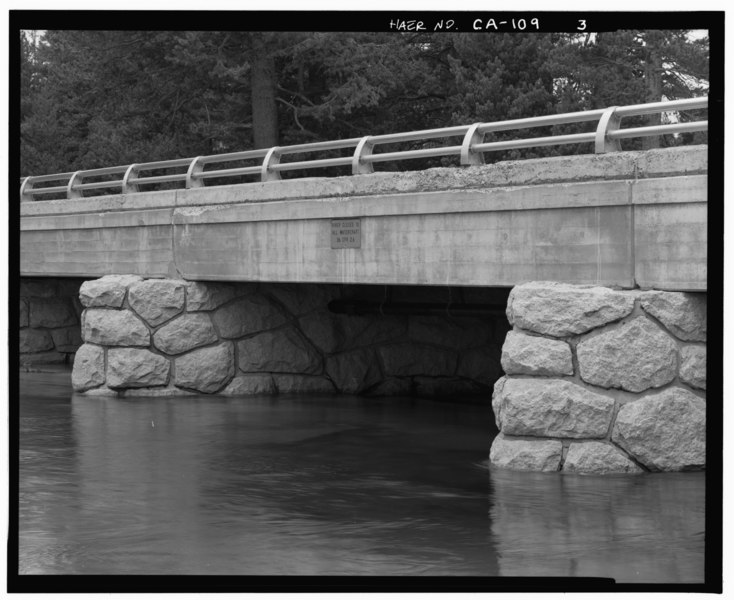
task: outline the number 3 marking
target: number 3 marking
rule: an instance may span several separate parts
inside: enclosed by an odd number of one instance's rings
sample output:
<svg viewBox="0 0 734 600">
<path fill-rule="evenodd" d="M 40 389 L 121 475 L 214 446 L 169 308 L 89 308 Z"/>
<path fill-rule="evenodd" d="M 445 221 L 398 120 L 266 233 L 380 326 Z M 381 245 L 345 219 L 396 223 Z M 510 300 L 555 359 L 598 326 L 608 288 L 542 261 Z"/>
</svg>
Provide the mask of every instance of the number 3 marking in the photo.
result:
<svg viewBox="0 0 734 600">
<path fill-rule="evenodd" d="M 586 20 L 579 20 L 580 25 L 577 28 L 577 29 L 582 31 L 586 29 Z"/>
</svg>

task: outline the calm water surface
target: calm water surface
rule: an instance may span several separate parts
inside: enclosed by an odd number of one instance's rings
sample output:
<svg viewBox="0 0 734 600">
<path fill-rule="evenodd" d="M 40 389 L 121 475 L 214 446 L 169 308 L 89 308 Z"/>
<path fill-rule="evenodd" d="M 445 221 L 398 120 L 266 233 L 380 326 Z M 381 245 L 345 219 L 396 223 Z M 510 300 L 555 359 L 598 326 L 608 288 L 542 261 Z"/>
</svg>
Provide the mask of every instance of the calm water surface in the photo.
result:
<svg viewBox="0 0 734 600">
<path fill-rule="evenodd" d="M 704 474 L 692 473 L 599 478 L 574 475 L 517 473 L 487 468 L 487 454 L 496 431 L 489 406 L 390 399 L 334 397 L 106 399 L 72 396 L 68 372 L 21 374 L 20 422 L 20 574 L 149 574 L 603 576 L 631 582 L 702 582 L 704 573 Z"/>
</svg>

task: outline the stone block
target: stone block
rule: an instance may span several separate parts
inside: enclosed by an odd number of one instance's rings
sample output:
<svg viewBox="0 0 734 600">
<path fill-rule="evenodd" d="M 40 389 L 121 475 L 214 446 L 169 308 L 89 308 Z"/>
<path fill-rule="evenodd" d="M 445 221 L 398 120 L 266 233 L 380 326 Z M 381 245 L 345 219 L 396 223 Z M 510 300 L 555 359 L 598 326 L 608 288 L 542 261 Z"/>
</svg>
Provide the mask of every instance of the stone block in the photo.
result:
<svg viewBox="0 0 734 600">
<path fill-rule="evenodd" d="M 55 279 L 32 280 L 24 279 L 20 283 L 20 297 L 29 298 L 52 298 L 57 296 L 57 283 Z"/>
<path fill-rule="evenodd" d="M 29 327 L 43 327 L 50 328 L 63 327 L 77 324 L 77 318 L 70 299 L 53 299 L 33 298 L 30 300 Z"/>
<path fill-rule="evenodd" d="M 292 315 L 299 317 L 317 310 L 326 310 L 328 303 L 332 300 L 340 296 L 339 286 L 334 285 L 302 283 L 298 284 L 278 283 L 271 283 L 266 286 L 267 293 L 274 298 Z"/>
<path fill-rule="evenodd" d="M 131 308 L 150 325 L 156 327 L 183 311 L 185 282 L 177 280 L 157 279 L 150 279 L 131 284 L 128 293 L 128 301 Z"/>
<path fill-rule="evenodd" d="M 225 387 L 233 377 L 235 369 L 233 348 L 231 342 L 225 342 L 216 346 L 197 349 L 175 359 L 174 365 L 175 369 L 175 375 L 174 382 L 176 386 L 194 390 L 205 393 L 215 393 Z"/>
<path fill-rule="evenodd" d="M 693 393 L 681 388 L 669 388 L 665 390 L 625 404 L 620 408 L 613 428 L 611 440 L 652 471 L 674 471 L 704 469 L 705 465 L 706 435 L 706 403 Z"/>
<path fill-rule="evenodd" d="M 301 334 L 293 327 L 288 327 L 276 330 L 263 332 L 252 337 L 241 340 L 237 343 L 238 353 L 238 366 L 244 372 L 271 372 L 313 374 L 320 373 L 322 369 L 322 361 L 321 357 Z"/>
<path fill-rule="evenodd" d="M 60 279 L 57 283 L 57 293 L 58 297 L 78 298 L 80 290 L 83 280 L 77 279 Z"/>
<path fill-rule="evenodd" d="M 139 348 L 113 348 L 108 350 L 107 361 L 107 374 L 106 379 L 108 388 L 135 388 L 167 385 L 171 365 L 169 360 L 148 350 Z"/>
<path fill-rule="evenodd" d="M 498 429 L 501 429 L 501 416 L 502 404 L 504 397 L 503 393 L 504 387 L 508 379 L 506 376 L 502 376 L 494 384 L 491 402 L 491 406 L 495 417 L 495 423 Z"/>
<path fill-rule="evenodd" d="M 436 376 L 451 376 L 455 374 L 457 363 L 457 356 L 455 352 L 434 347 L 407 343 L 379 347 L 379 353 L 385 374 L 389 376 L 409 376 L 430 374 Z"/>
<path fill-rule="evenodd" d="M 493 407 L 499 402 L 500 428 L 503 433 L 509 435 L 570 438 L 602 438 L 606 436 L 613 417 L 615 403 L 611 398 L 592 392 L 581 386 L 565 380 L 553 379 L 524 379 L 509 378 L 495 391 L 498 397 L 493 399 Z"/>
<path fill-rule="evenodd" d="M 106 275 L 101 278 L 83 282 L 79 290 L 79 300 L 84 307 L 102 307 L 121 308 L 123 304 L 127 291 L 128 287 L 134 283 L 142 281 L 142 277 L 135 275 Z"/>
<path fill-rule="evenodd" d="M 412 379 L 407 377 L 403 378 L 391 377 L 382 381 L 372 388 L 367 391 L 368 396 L 408 396 L 412 395 L 413 389 Z"/>
<path fill-rule="evenodd" d="M 707 331 L 707 311 L 706 294 L 696 293 L 650 291 L 640 294 L 640 303 L 643 309 L 656 318 L 674 335 L 683 341 L 706 341 Z"/>
<path fill-rule="evenodd" d="M 457 372 L 457 376 L 471 379 L 485 385 L 493 385 L 503 373 L 500 364 L 500 348 L 493 345 L 475 348 L 462 352 L 460 356 Z"/>
<path fill-rule="evenodd" d="M 630 314 L 634 307 L 634 296 L 628 293 L 614 291 L 608 288 L 587 286 L 577 286 L 553 282 L 531 282 L 516 286 L 510 293 L 506 314 L 510 323 L 522 329 L 555 337 L 562 337 L 579 334 L 618 320 Z"/>
<path fill-rule="evenodd" d="M 192 314 L 184 314 L 175 318 L 159 329 L 153 335 L 153 344 L 160 350 L 168 354 L 176 355 L 217 341 L 217 336 L 208 314 L 204 313 L 194 313 Z"/>
<path fill-rule="evenodd" d="M 21 366 L 53 364 L 67 363 L 67 354 L 55 351 L 44 351 L 46 352 L 30 353 L 21 353 L 19 362 Z"/>
<path fill-rule="evenodd" d="M 76 352 L 78 348 L 82 345 L 81 330 L 79 326 L 73 326 L 71 327 L 62 328 L 51 330 L 51 334 L 56 350 L 63 352 Z"/>
<path fill-rule="evenodd" d="M 639 392 L 667 384 L 675 378 L 677 370 L 677 346 L 673 339 L 660 328 L 645 317 L 641 316 L 617 328 L 586 339 L 577 345 L 577 356 L 581 378 L 586 382 L 606 388 L 619 388 L 633 392 Z"/>
<path fill-rule="evenodd" d="M 440 377 L 418 376 L 413 379 L 414 383 L 415 395 L 422 397 L 430 397 L 457 398 L 464 399 L 472 396 L 483 395 L 487 393 L 487 388 L 471 380 L 448 377 Z"/>
<path fill-rule="evenodd" d="M 699 389 L 706 390 L 706 361 L 707 351 L 705 346 L 693 345 L 686 345 L 681 350 L 681 362 L 679 370 L 679 376 L 681 381 Z"/>
<path fill-rule="evenodd" d="M 105 370 L 104 349 L 100 346 L 92 344 L 84 344 L 78 350 L 75 355 L 71 378 L 73 389 L 78 392 L 83 392 L 92 388 L 96 388 L 105 383 Z"/>
<path fill-rule="evenodd" d="M 366 316 L 335 314 L 328 311 L 319 310 L 300 319 L 299 324 L 304 334 L 315 346 L 325 353 L 330 354 L 391 341 L 395 340 L 405 335 L 407 324 L 406 320 L 396 317 L 386 316 Z"/>
<path fill-rule="evenodd" d="M 216 310 L 213 314 L 213 321 L 221 337 L 228 339 L 234 339 L 247 335 L 275 328 L 285 323 L 288 319 L 272 302 L 261 294 L 257 293 L 236 300 Z"/>
<path fill-rule="evenodd" d="M 186 282 L 186 309 L 191 312 L 198 311 L 209 311 L 217 308 L 234 298 L 236 294 L 235 286 L 231 285 L 205 282 Z"/>
<path fill-rule="evenodd" d="M 19 327 L 27 327 L 29 324 L 28 305 L 26 300 L 21 298 L 19 306 Z"/>
<path fill-rule="evenodd" d="M 326 372 L 332 380 L 340 392 L 350 394 L 358 394 L 380 382 L 382 377 L 374 352 L 367 349 L 359 349 L 327 357 L 325 366 Z"/>
<path fill-rule="evenodd" d="M 26 328 L 19 331 L 19 353 L 29 353 L 46 351 L 54 349 L 54 344 L 51 335 L 48 331 Z"/>
<path fill-rule="evenodd" d="M 644 473 L 644 471 L 627 456 L 616 447 L 610 444 L 602 442 L 590 441 L 586 442 L 574 442 L 570 444 L 563 467 L 563 471 L 572 473 L 591 474 L 600 474 Z"/>
<path fill-rule="evenodd" d="M 562 452 L 562 442 L 554 440 L 537 441 L 533 440 L 512 439 L 500 434 L 495 437 L 490 450 L 490 464 L 496 467 L 522 471 L 559 471 Z"/>
<path fill-rule="evenodd" d="M 286 374 L 274 374 L 273 379 L 280 394 L 290 394 L 294 393 L 303 394 L 332 394 L 336 392 L 334 385 L 328 378 L 321 376 L 317 376 Z"/>
<path fill-rule="evenodd" d="M 565 341 L 553 340 L 547 338 L 509 331 L 502 349 L 501 364 L 505 373 L 510 375 L 515 374 L 546 376 L 573 375 L 573 366 L 571 348 Z"/>
<path fill-rule="evenodd" d="M 129 310 L 118 310 L 98 308 L 91 308 L 84 311 L 82 319 L 82 337 L 84 341 L 109 346 L 148 346 L 150 342 L 150 334 L 148 328 L 136 314 Z"/>
<path fill-rule="evenodd" d="M 438 345 L 457 350 L 472 348 L 485 344 L 491 340 L 493 332 L 492 324 L 487 320 L 454 317 L 450 318 L 435 316 L 410 316 L 408 329 L 409 339 L 414 342 Z"/>
<path fill-rule="evenodd" d="M 218 393 L 226 396 L 271 395 L 277 393 L 277 389 L 271 375 L 267 374 L 246 374 L 234 377 L 224 390 Z"/>
</svg>

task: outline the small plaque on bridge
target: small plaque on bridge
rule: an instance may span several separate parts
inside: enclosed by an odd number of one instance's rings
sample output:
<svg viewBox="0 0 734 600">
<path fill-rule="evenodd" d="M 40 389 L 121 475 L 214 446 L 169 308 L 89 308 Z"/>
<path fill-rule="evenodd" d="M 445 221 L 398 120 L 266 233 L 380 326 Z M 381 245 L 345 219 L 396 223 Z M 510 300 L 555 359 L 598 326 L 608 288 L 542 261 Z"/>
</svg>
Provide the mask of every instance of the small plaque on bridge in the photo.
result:
<svg viewBox="0 0 734 600">
<path fill-rule="evenodd" d="M 358 218 L 352 218 L 350 219 L 337 219 L 331 220 L 331 249 L 354 248 L 361 248 L 361 220 Z"/>
</svg>

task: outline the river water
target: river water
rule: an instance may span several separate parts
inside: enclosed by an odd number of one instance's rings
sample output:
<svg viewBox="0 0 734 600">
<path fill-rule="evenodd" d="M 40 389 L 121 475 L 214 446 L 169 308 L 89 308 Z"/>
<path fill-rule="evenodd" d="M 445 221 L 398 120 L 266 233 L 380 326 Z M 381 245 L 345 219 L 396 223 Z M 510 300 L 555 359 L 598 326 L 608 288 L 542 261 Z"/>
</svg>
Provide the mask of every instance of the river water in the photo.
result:
<svg viewBox="0 0 734 600">
<path fill-rule="evenodd" d="M 574 576 L 613 577 L 619 582 L 691 583 L 704 581 L 704 473 L 689 473 L 610 477 L 519 473 L 487 468 L 488 450 L 496 430 L 489 406 L 393 398 L 322 397 L 105 399 L 72 395 L 68 371 L 20 374 L 19 566 L 21 574 L 137 574 Z"/>
</svg>

